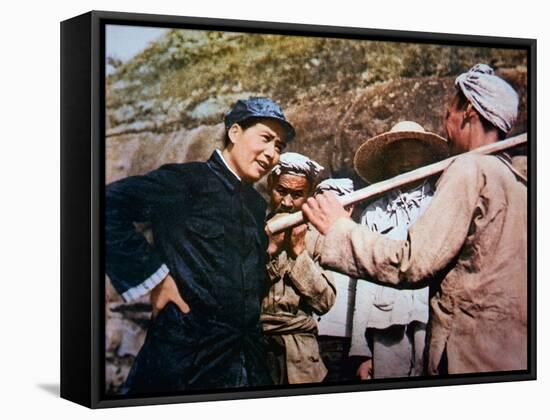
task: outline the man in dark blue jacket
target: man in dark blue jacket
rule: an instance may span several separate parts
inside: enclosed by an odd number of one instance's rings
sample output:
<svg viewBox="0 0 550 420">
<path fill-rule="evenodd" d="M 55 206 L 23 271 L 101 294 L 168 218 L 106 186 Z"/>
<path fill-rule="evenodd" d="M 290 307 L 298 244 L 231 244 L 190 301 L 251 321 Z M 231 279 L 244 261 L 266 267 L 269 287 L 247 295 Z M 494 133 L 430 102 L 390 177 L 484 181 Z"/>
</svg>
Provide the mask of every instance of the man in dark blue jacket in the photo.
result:
<svg viewBox="0 0 550 420">
<path fill-rule="evenodd" d="M 252 98 L 239 101 L 225 117 L 226 134 L 224 151 L 216 150 L 207 162 L 166 165 L 144 176 L 129 177 L 108 186 L 106 194 L 106 268 L 113 285 L 126 301 L 133 300 L 151 291 L 153 318 L 144 344 L 132 366 L 126 385 L 127 392 L 133 394 L 147 394 L 189 390 L 265 385 L 270 384 L 259 317 L 262 295 L 265 291 L 267 238 L 264 231 L 266 203 L 251 185 L 265 175 L 277 163 L 282 150 L 295 134 L 279 106 L 267 98 Z M 152 228 L 154 245 L 150 245 L 142 234 L 136 231 L 134 223 L 149 222 Z"/>
</svg>

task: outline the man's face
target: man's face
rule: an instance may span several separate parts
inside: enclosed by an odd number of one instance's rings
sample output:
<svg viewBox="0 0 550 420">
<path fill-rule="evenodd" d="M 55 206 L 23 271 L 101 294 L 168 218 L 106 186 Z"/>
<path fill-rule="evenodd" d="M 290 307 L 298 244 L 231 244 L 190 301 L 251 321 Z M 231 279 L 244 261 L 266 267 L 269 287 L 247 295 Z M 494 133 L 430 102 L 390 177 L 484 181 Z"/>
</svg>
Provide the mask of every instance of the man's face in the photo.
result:
<svg viewBox="0 0 550 420">
<path fill-rule="evenodd" d="M 470 150 L 470 141 L 469 132 L 464 124 L 465 110 L 460 110 L 458 107 L 458 96 L 455 96 L 448 106 L 444 120 L 444 125 L 449 143 L 450 151 L 451 155 L 454 155 L 466 152 Z"/>
<path fill-rule="evenodd" d="M 298 211 L 306 201 L 310 192 L 311 185 L 307 178 L 303 176 L 282 173 L 280 176 L 274 178 L 274 185 L 271 186 L 271 194 L 270 207 L 272 211 L 278 212 L 288 212 L 290 213 Z"/>
<path fill-rule="evenodd" d="M 261 119 L 255 124 L 244 130 L 241 126 L 235 124 L 229 129 L 228 134 L 232 145 L 229 149 L 230 164 L 240 178 L 244 181 L 252 183 L 257 181 L 270 171 L 279 160 L 280 154 L 286 145 L 286 133 L 282 125 L 275 120 L 269 119 Z"/>
<path fill-rule="evenodd" d="M 386 172 L 389 178 L 411 171 L 434 162 L 434 158 L 428 148 L 418 141 L 410 139 L 412 140 L 403 140 L 391 145 L 391 153 L 388 154 L 388 160 L 386 163 Z"/>
</svg>

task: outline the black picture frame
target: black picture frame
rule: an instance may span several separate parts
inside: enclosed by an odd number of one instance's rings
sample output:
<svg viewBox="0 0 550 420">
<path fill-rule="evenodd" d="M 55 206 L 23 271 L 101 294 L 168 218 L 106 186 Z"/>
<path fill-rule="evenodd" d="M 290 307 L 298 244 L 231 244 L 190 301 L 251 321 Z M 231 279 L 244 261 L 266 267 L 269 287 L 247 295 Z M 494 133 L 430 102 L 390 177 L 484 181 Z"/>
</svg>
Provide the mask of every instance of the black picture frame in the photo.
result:
<svg viewBox="0 0 550 420">
<path fill-rule="evenodd" d="M 187 17 L 92 11 L 61 23 L 61 397 L 92 408 L 142 405 L 344 392 L 530 380 L 536 379 L 536 59 L 536 39 L 526 39 L 355 28 Z M 529 247 L 528 282 L 529 308 L 528 369 L 524 371 L 473 374 L 431 378 L 427 377 L 373 381 L 368 383 L 313 384 L 256 389 L 211 391 L 137 398 L 106 395 L 104 388 L 105 339 L 104 280 L 105 270 L 103 220 L 105 176 L 105 24 L 116 24 L 306 36 L 455 45 L 523 49 L 527 52 L 528 68 L 527 93 L 528 160 Z"/>
</svg>

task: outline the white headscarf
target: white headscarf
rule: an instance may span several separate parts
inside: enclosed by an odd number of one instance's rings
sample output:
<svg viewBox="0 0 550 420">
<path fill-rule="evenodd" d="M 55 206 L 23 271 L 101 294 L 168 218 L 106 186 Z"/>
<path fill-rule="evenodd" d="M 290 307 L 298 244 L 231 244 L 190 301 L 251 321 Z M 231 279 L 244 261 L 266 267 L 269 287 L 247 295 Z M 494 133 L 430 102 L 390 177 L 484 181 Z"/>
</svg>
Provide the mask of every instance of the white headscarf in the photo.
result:
<svg viewBox="0 0 550 420">
<path fill-rule="evenodd" d="M 458 76 L 455 81 L 455 86 L 459 87 L 466 97 L 480 114 L 491 123 L 505 133 L 508 133 L 516 121 L 518 110 L 519 99 L 515 90 L 505 81 L 501 78 L 495 75 L 494 70 L 486 64 L 477 64 L 468 71 Z"/>
<path fill-rule="evenodd" d="M 331 191 L 335 192 L 338 196 L 344 195 L 350 193 L 354 191 L 354 187 L 352 179 L 347 178 L 329 178 L 319 183 L 316 189 L 315 193 L 318 194 L 322 193 L 326 191 Z"/>
<path fill-rule="evenodd" d="M 278 164 L 272 169 L 272 173 L 278 176 L 284 173 L 295 175 L 304 176 L 310 180 L 314 180 L 324 168 L 316 162 L 298 153 L 288 152 L 281 155 Z"/>
</svg>

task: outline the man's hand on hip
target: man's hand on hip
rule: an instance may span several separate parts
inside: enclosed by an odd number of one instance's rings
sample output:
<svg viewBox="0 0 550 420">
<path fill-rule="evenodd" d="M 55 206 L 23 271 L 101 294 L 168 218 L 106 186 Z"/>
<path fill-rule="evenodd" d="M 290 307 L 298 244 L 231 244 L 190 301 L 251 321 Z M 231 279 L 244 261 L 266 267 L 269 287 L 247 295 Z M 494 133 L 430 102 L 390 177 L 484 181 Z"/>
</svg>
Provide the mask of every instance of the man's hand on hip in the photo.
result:
<svg viewBox="0 0 550 420">
<path fill-rule="evenodd" d="M 154 288 L 152 290 L 150 295 L 152 308 L 152 315 L 154 319 L 170 301 L 177 305 L 180 310 L 184 313 L 188 313 L 191 309 L 183 299 L 172 276 L 168 274 L 165 279 Z"/>
</svg>

